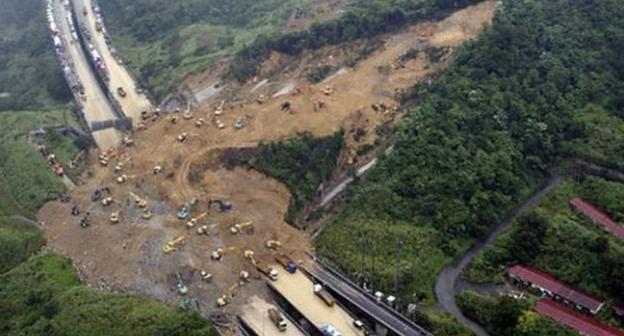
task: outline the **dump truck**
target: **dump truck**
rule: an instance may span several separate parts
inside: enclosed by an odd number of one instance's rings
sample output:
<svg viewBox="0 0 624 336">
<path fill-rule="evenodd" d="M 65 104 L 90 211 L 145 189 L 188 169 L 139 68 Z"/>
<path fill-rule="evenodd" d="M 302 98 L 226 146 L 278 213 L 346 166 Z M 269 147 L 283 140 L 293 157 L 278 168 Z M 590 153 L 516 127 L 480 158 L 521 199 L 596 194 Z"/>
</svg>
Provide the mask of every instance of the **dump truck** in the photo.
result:
<svg viewBox="0 0 624 336">
<path fill-rule="evenodd" d="M 322 285 L 318 284 L 315 284 L 313 289 L 314 293 L 326 303 L 329 307 L 333 307 L 335 304 L 335 300 L 328 291 L 324 289 Z"/>
<path fill-rule="evenodd" d="M 285 332 L 287 328 L 287 324 L 282 315 L 278 310 L 274 308 L 269 308 L 268 311 L 269 318 L 273 324 L 277 327 L 280 332 Z"/>
<path fill-rule="evenodd" d="M 118 87 L 117 90 L 118 95 L 123 98 L 124 96 L 125 98 L 127 94 L 123 87 Z"/>
<path fill-rule="evenodd" d="M 276 281 L 278 277 L 279 273 L 278 271 L 272 268 L 267 265 L 261 263 L 257 263 L 256 267 L 258 271 L 266 276 L 270 279 L 274 281 Z"/>
<path fill-rule="evenodd" d="M 284 255 L 278 255 L 280 256 L 276 256 L 275 260 L 285 268 L 287 272 L 291 273 L 292 274 L 296 272 L 297 268 L 297 266 L 288 256 Z"/>
</svg>

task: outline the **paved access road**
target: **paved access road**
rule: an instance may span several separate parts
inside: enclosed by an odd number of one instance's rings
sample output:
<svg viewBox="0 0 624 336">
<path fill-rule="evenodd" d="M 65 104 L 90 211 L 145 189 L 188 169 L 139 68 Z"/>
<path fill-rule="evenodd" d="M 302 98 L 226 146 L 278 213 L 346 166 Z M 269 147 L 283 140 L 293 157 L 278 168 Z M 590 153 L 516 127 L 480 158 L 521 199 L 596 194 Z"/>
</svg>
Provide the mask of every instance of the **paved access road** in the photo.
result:
<svg viewBox="0 0 624 336">
<path fill-rule="evenodd" d="M 253 296 L 245 306 L 243 306 L 243 312 L 240 317 L 258 336 L 305 336 L 305 334 L 291 321 L 285 316 L 284 317 L 287 322 L 287 326 L 286 331 L 280 333 L 279 329 L 271 322 L 267 311 L 271 308 L 279 310 L 277 307 L 257 296 Z"/>
<path fill-rule="evenodd" d="M 54 1 L 54 15 L 62 38 L 65 46 L 65 52 L 68 59 L 69 63 L 73 65 L 72 69 L 84 87 L 87 100 L 81 102 L 83 111 L 86 121 L 90 124 L 95 121 L 99 121 L 115 119 L 116 116 L 106 96 L 102 91 L 90 67 L 89 61 L 86 57 L 78 41 L 73 40 L 67 18 L 68 12 L 60 1 Z M 118 130 L 111 129 L 93 132 L 92 135 L 96 143 L 101 150 L 105 150 L 117 146 L 121 140 L 121 136 Z"/>
<path fill-rule="evenodd" d="M 79 22 L 84 23 L 91 36 L 91 42 L 97 49 L 101 55 L 108 70 L 110 79 L 108 87 L 113 97 L 118 101 L 127 117 L 131 117 L 135 123 L 140 122 L 141 111 L 152 111 L 152 106 L 149 100 L 142 94 L 136 93 L 135 89 L 136 84 L 126 68 L 118 63 L 105 42 L 103 34 L 95 30 L 95 20 L 96 16 L 93 9 L 91 0 L 72 0 L 76 10 L 76 14 Z M 117 92 L 118 87 L 123 88 L 127 94 L 126 97 L 120 97 Z M 83 15 L 83 8 L 87 7 L 87 16 Z"/>
<path fill-rule="evenodd" d="M 455 302 L 456 288 L 457 280 L 463 269 L 467 267 L 477 254 L 481 252 L 486 247 L 497 239 L 513 221 L 519 215 L 527 209 L 535 204 L 548 194 L 554 188 L 560 184 L 565 179 L 561 176 L 555 176 L 549 180 L 546 184 L 527 201 L 521 206 L 513 211 L 505 217 L 493 232 L 484 240 L 478 243 L 466 252 L 450 265 L 446 266 L 438 276 L 435 285 L 435 291 L 439 304 L 449 313 L 480 336 L 489 336 L 489 334 L 483 327 L 471 320 L 465 317 Z"/>
<path fill-rule="evenodd" d="M 365 293 L 355 286 L 318 263 L 314 262 L 310 271 L 314 276 L 345 299 L 353 304 L 390 330 L 400 336 L 433 336 L 428 331 L 406 319 L 406 318 L 386 306 L 377 303 L 373 297 Z"/>
</svg>

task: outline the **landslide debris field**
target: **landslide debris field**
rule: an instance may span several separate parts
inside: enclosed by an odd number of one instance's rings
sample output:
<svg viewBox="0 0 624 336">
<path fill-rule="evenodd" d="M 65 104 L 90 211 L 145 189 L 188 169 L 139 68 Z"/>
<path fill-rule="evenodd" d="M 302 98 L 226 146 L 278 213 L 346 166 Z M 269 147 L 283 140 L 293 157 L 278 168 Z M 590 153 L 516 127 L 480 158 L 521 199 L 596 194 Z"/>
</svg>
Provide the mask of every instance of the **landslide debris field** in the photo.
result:
<svg viewBox="0 0 624 336">
<path fill-rule="evenodd" d="M 304 261 L 306 252 L 312 251 L 308 235 L 283 222 L 290 196 L 284 185 L 255 171 L 239 167 L 229 170 L 222 167 L 220 153 L 223 149 L 256 146 L 259 142 L 286 138 L 306 130 L 317 136 L 326 136 L 344 127 L 347 139 L 341 163 L 356 162 L 355 149 L 363 144 L 372 144 L 376 138 L 375 127 L 384 123 L 396 123 L 404 113 L 394 100 L 395 92 L 406 89 L 442 68 L 448 59 L 432 64 L 425 52 L 419 52 L 416 58 L 400 58 L 410 49 L 423 50 L 429 45 L 437 47 L 455 47 L 467 39 L 475 37 L 486 22 L 492 19 L 496 6 L 494 2 L 485 2 L 456 13 L 441 22 L 420 24 L 393 36 L 386 36 L 384 45 L 352 68 L 344 68 L 317 85 L 306 85 L 305 71 L 322 63 L 342 68 L 340 63 L 352 56 L 336 47 L 326 48 L 304 58 L 276 79 L 262 86 L 262 77 L 258 82 L 240 86 L 230 83 L 219 93 L 192 110 L 192 118 L 184 119 L 185 105 L 178 114 L 173 112 L 146 119 L 144 129 L 134 133 L 134 146 L 123 146 L 107 154 L 108 166 L 99 165 L 97 155 L 93 155 L 92 164 L 71 193 L 72 202 L 50 202 L 40 210 L 39 217 L 44 222 L 49 248 L 71 257 L 85 282 L 96 288 L 144 294 L 169 303 L 175 303 L 181 298 L 176 289 L 178 272 L 190 290 L 187 296 L 199 299 L 205 316 L 217 311 L 216 302 L 232 285 L 239 282 L 239 273 L 244 270 L 250 273 L 250 280 L 239 286 L 230 304 L 220 310 L 230 317 L 239 314 L 245 299 L 254 295 L 267 296 L 267 288 L 250 261 L 243 256 L 245 250 L 254 251 L 257 261 L 274 265 L 275 254 L 284 253 L 296 261 Z M 187 219 L 179 220 L 175 214 L 194 196 L 199 200 Z M 104 190 L 102 198 L 112 197 L 114 202 L 108 206 L 92 201 L 93 191 L 108 186 L 110 195 Z M 188 85 L 195 89 L 216 77 L 215 72 L 189 79 Z M 213 198 L 231 202 L 232 210 L 222 212 L 214 204 L 209 210 L 206 203 Z M 178 237 L 187 237 L 172 253 L 163 253 L 164 244 Z M 145 211 L 138 207 L 131 192 L 148 201 L 146 208 L 152 215 L 149 219 L 141 218 Z M 283 62 L 281 55 L 274 55 L 263 65 L 264 74 Z M 205 212 L 209 213 L 190 231 L 185 223 Z M 211 253 L 220 247 L 226 251 L 221 261 L 211 260 Z M 278 240 L 283 244 L 279 250 L 265 247 L 266 240 Z M 367 133 L 356 142 L 352 135 L 356 128 L 364 128 Z M 199 274 L 202 269 L 213 275 L 212 282 L 203 282 Z M 231 234 L 233 225 L 247 222 L 254 224 L 242 227 L 239 234 Z M 90 226 L 82 229 L 79 219 L 88 212 Z M 204 225 L 208 227 L 208 235 L 197 235 L 196 229 Z M 214 109 L 224 100 L 223 113 L 216 117 Z M 119 224 L 111 224 L 110 216 L 118 211 Z M 71 216 L 72 204 L 77 205 L 81 215 Z M 291 105 L 290 111 L 282 111 L 282 105 L 287 100 Z M 261 104 L 255 100 L 262 94 L 267 99 Z M 372 109 L 373 104 L 384 104 L 387 108 Z M 187 138 L 183 143 L 177 139 L 184 132 Z M 162 171 L 155 175 L 154 166 L 162 166 Z M 243 126 L 239 131 L 233 128 L 237 121 Z M 201 117 L 205 122 L 200 128 L 196 124 Z M 328 94 L 322 91 L 328 86 L 333 90 Z M 117 179 L 123 176 L 126 182 L 118 184 Z M 171 117 L 178 117 L 178 123 L 171 123 Z M 114 169 L 121 162 L 123 169 Z"/>
</svg>

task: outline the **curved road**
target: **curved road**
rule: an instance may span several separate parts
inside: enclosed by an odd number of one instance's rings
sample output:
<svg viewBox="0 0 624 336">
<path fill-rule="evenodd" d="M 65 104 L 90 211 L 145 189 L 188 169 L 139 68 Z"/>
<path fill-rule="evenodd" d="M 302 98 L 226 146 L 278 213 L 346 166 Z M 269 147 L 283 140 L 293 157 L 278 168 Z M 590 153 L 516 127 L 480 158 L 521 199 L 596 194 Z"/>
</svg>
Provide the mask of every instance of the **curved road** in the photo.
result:
<svg viewBox="0 0 624 336">
<path fill-rule="evenodd" d="M 438 276 L 435 285 L 435 290 L 436 296 L 441 307 L 473 331 L 480 336 L 489 336 L 489 333 L 481 326 L 465 316 L 463 314 L 455 302 L 456 288 L 457 280 L 463 269 L 467 267 L 478 253 L 479 253 L 487 246 L 496 240 L 513 221 L 517 216 L 539 201 L 564 180 L 563 176 L 557 175 L 548 180 L 546 184 L 521 206 L 509 213 L 488 236 L 485 240 L 479 242 L 467 251 L 450 265 L 446 266 Z"/>
</svg>

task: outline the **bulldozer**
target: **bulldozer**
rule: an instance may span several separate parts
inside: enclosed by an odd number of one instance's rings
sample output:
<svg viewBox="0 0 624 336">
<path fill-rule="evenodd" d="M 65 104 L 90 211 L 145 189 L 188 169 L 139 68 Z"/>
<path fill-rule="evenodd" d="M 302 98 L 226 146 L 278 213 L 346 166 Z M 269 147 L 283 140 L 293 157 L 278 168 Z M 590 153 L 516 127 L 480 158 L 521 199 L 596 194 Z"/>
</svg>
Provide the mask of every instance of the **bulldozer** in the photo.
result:
<svg viewBox="0 0 624 336">
<path fill-rule="evenodd" d="M 147 209 L 144 209 L 141 215 L 141 218 L 145 220 L 151 219 L 152 215 L 151 211 Z"/>
<path fill-rule="evenodd" d="M 123 138 L 123 144 L 128 147 L 130 147 L 134 145 L 134 141 L 131 137 L 127 136 Z"/>
<path fill-rule="evenodd" d="M 197 234 L 200 235 L 211 235 L 210 230 L 217 227 L 216 223 L 212 225 L 203 225 L 197 229 Z"/>
<path fill-rule="evenodd" d="M 148 204 L 148 197 L 147 197 L 144 199 L 140 197 L 132 192 L 129 192 L 130 195 L 134 198 L 136 205 L 140 208 L 146 208 Z"/>
<path fill-rule="evenodd" d="M 236 247 L 228 247 L 226 248 L 220 248 L 212 252 L 211 257 L 213 260 L 217 261 L 221 261 L 224 255 L 228 253 L 236 250 Z"/>
<path fill-rule="evenodd" d="M 238 288 L 238 284 L 233 284 L 221 297 L 217 299 L 217 307 L 221 308 L 225 306 L 230 303 L 231 299 Z"/>
<path fill-rule="evenodd" d="M 196 122 L 195 124 L 197 128 L 201 128 L 204 124 L 205 122 L 204 118 L 199 118 Z"/>
<path fill-rule="evenodd" d="M 194 228 L 202 218 L 206 217 L 208 214 L 206 211 L 198 216 L 190 219 L 187 223 L 186 225 L 188 229 Z"/>
<path fill-rule="evenodd" d="M 118 224 L 120 220 L 120 217 L 121 211 L 117 211 L 112 213 L 111 212 L 110 219 L 111 224 Z"/>
<path fill-rule="evenodd" d="M 130 175 L 122 174 L 116 178 L 116 182 L 119 184 L 124 184 L 128 179 L 132 179 L 136 177 L 135 175 Z"/>
<path fill-rule="evenodd" d="M 328 86 L 325 87 L 322 91 L 324 94 L 328 96 L 332 94 L 333 92 L 333 91 L 332 87 L 328 85 Z"/>
<path fill-rule="evenodd" d="M 182 235 L 174 239 L 169 242 L 164 246 L 163 247 L 163 252 L 168 253 L 170 253 L 176 250 L 176 246 L 184 243 L 186 239 L 186 235 Z"/>
<path fill-rule="evenodd" d="M 221 200 L 219 199 L 210 199 L 207 207 L 209 211 L 213 203 L 214 204 L 218 204 L 219 206 L 219 210 L 220 212 L 224 212 L 228 211 L 232 209 L 232 205 L 230 202 Z"/>
<path fill-rule="evenodd" d="M 270 249 L 276 250 L 280 248 L 281 248 L 282 245 L 280 241 L 276 240 L 267 240 L 265 244 L 266 247 Z"/>
<path fill-rule="evenodd" d="M 182 133 L 177 136 L 177 140 L 182 143 L 186 141 L 188 137 L 188 134 L 185 132 Z"/>
<path fill-rule="evenodd" d="M 250 222 L 239 223 L 234 225 L 230 228 L 230 232 L 234 235 L 241 233 L 245 228 L 249 234 L 253 234 L 253 222 L 249 221 Z"/>
<path fill-rule="evenodd" d="M 189 216 L 192 209 L 197 203 L 197 201 L 198 201 L 196 197 L 194 197 L 188 201 L 181 209 L 177 214 L 177 217 L 182 220 L 187 218 Z"/>
<path fill-rule="evenodd" d="M 113 198 L 109 196 L 110 197 L 107 197 L 101 200 L 103 201 L 101 202 L 103 206 L 108 206 L 114 203 L 114 199 Z"/>
<path fill-rule="evenodd" d="M 202 269 L 197 268 L 196 270 L 200 272 L 198 273 L 202 280 L 202 281 L 207 282 L 211 282 L 213 277 L 213 275 Z"/>
</svg>

